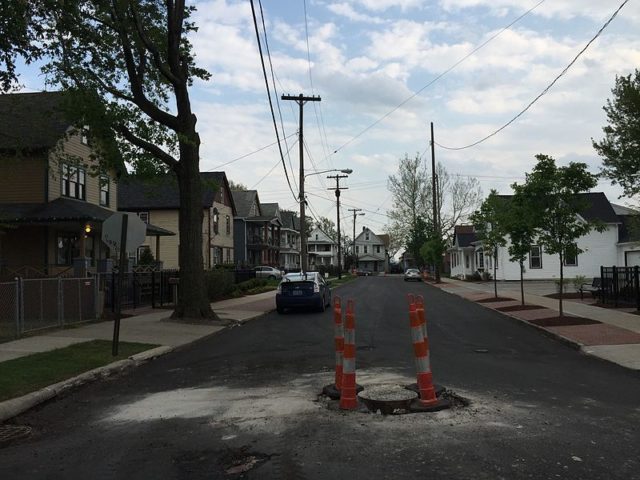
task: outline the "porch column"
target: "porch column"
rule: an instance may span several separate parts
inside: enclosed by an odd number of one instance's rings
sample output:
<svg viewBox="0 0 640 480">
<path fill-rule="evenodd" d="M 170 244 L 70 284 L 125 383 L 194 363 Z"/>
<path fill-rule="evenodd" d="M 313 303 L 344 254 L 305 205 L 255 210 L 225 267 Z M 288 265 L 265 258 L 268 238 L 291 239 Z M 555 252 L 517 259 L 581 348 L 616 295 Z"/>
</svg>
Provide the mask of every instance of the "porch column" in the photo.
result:
<svg viewBox="0 0 640 480">
<path fill-rule="evenodd" d="M 160 261 L 160 236 L 158 235 L 156 235 L 156 246 L 155 248 L 156 252 L 155 259 L 156 261 Z"/>
<path fill-rule="evenodd" d="M 86 257 L 86 237 L 90 231 L 88 232 L 85 231 L 85 226 L 89 224 L 82 223 L 80 227 L 79 246 L 79 256 L 73 259 L 73 271 L 75 277 L 86 277 L 88 272 L 89 264 L 90 259 Z"/>
</svg>

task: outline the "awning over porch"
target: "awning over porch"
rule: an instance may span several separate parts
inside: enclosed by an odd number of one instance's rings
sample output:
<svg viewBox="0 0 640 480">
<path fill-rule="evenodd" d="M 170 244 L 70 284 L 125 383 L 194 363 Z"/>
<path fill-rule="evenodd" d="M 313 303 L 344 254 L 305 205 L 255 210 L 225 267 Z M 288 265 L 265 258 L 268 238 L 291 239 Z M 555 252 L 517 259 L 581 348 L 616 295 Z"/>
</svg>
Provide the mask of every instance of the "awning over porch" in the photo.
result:
<svg viewBox="0 0 640 480">
<path fill-rule="evenodd" d="M 54 225 L 64 222 L 91 222 L 102 223 L 116 212 L 87 202 L 63 198 L 59 198 L 51 202 L 44 204 L 0 204 L 0 224 L 12 225 L 26 224 L 33 225 Z M 157 226 L 147 224 L 147 236 L 168 236 L 175 235 L 175 233 Z"/>
</svg>

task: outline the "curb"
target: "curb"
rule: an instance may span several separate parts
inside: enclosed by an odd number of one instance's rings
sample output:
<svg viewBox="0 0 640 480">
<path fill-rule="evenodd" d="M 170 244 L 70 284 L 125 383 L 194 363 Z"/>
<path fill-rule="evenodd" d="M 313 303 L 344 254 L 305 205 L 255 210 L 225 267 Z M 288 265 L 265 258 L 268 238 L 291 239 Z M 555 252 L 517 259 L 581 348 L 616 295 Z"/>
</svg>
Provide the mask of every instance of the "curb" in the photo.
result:
<svg viewBox="0 0 640 480">
<path fill-rule="evenodd" d="M 55 397 L 70 389 L 83 385 L 108 376 L 114 373 L 120 372 L 137 366 L 150 360 L 174 350 L 174 347 L 162 346 L 133 355 L 129 358 L 117 361 L 109 364 L 80 374 L 76 376 L 48 386 L 20 397 L 14 398 L 0 403 L 0 422 L 3 422 Z"/>
<path fill-rule="evenodd" d="M 0 402 L 0 423 L 19 415 L 69 390 L 83 385 L 138 366 L 163 355 L 182 348 L 223 331 L 240 326 L 250 321 L 263 317 L 276 310 L 272 309 L 240 321 L 233 321 L 216 332 L 199 338 L 187 343 L 176 346 L 161 346 L 133 355 L 126 359 L 120 360 L 82 373 L 78 375 L 19 397 Z"/>
</svg>

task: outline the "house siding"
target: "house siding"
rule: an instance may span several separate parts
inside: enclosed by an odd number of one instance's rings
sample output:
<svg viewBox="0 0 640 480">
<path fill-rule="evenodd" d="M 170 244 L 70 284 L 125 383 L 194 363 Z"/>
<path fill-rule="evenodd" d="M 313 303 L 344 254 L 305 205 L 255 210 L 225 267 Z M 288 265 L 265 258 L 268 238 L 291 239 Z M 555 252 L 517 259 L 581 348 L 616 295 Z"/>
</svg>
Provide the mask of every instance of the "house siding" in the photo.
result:
<svg viewBox="0 0 640 480">
<path fill-rule="evenodd" d="M 0 164 L 0 203 L 43 203 L 45 199 L 46 157 L 43 153 L 43 155 L 29 156 L 18 158 L 4 158 Z"/>
<path fill-rule="evenodd" d="M 178 210 L 152 210 L 147 213 L 149 213 L 149 223 L 176 233 L 176 236 L 165 236 L 160 238 L 160 252 L 156 251 L 156 237 L 152 236 L 147 236 L 143 245 L 149 247 L 155 259 L 163 262 L 163 267 L 167 269 L 179 269 L 179 225 Z"/>
</svg>

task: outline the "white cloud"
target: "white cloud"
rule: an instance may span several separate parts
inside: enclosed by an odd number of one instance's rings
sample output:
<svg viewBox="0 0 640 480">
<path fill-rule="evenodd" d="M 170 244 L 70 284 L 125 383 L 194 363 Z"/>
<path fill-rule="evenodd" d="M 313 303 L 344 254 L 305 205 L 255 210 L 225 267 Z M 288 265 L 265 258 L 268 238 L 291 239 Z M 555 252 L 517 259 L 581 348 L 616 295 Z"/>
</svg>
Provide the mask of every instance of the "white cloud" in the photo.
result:
<svg viewBox="0 0 640 480">
<path fill-rule="evenodd" d="M 332 3 L 326 6 L 330 11 L 334 13 L 345 17 L 352 21 L 357 22 L 364 22 L 374 24 L 381 24 L 385 22 L 382 18 L 376 17 L 357 12 L 350 4 L 346 3 Z"/>
</svg>

